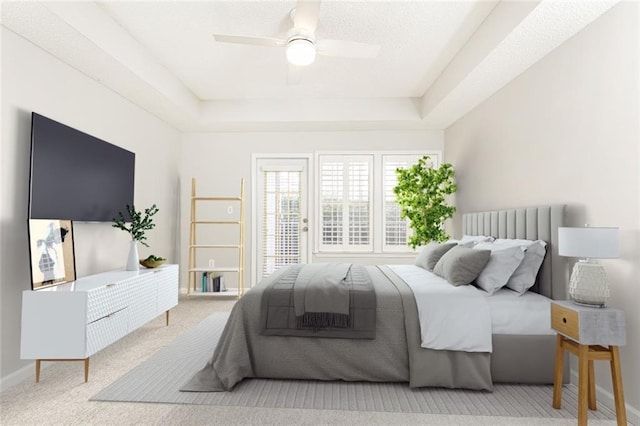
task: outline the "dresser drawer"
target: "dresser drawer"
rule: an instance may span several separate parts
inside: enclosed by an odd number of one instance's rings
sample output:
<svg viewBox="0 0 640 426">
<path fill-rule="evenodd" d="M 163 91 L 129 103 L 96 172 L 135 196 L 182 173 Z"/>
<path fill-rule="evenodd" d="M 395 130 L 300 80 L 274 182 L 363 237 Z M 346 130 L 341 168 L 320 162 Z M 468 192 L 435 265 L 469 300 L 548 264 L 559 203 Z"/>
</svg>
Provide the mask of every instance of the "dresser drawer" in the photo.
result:
<svg viewBox="0 0 640 426">
<path fill-rule="evenodd" d="M 107 284 L 104 286 L 88 291 L 87 296 L 87 323 L 91 323 L 114 312 L 122 309 L 127 306 L 127 294 L 128 282 L 116 282 Z"/>
<path fill-rule="evenodd" d="M 133 331 L 158 316 L 157 301 L 157 284 L 153 274 L 148 274 L 130 287 L 128 307 L 128 330 Z"/>
<path fill-rule="evenodd" d="M 127 309 L 125 308 L 110 314 L 87 325 L 86 336 L 86 357 L 90 356 L 126 335 L 128 331 L 127 326 Z"/>
<path fill-rule="evenodd" d="M 156 276 L 158 284 L 158 297 L 157 301 L 158 303 L 157 307 L 159 312 L 163 312 L 175 307 L 178 303 L 178 296 L 179 292 L 178 285 L 178 266 L 165 267 L 160 273 L 159 272 Z"/>
<path fill-rule="evenodd" d="M 563 306 L 553 303 L 551 305 L 551 324 L 552 328 L 576 341 L 580 341 L 579 324 L 579 315 L 577 311 L 569 309 Z"/>
</svg>

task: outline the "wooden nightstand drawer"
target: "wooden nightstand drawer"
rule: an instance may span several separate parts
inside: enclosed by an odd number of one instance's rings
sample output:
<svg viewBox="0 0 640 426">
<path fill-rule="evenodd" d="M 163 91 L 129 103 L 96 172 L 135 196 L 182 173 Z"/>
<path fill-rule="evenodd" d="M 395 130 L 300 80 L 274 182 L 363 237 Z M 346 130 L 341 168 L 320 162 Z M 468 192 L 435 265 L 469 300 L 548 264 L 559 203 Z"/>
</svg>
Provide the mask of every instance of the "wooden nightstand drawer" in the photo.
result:
<svg viewBox="0 0 640 426">
<path fill-rule="evenodd" d="M 567 336 L 572 338 L 577 341 L 580 341 L 579 330 L 579 316 L 577 311 L 569 309 L 563 306 L 553 303 L 551 305 L 551 324 L 552 328 Z"/>
</svg>

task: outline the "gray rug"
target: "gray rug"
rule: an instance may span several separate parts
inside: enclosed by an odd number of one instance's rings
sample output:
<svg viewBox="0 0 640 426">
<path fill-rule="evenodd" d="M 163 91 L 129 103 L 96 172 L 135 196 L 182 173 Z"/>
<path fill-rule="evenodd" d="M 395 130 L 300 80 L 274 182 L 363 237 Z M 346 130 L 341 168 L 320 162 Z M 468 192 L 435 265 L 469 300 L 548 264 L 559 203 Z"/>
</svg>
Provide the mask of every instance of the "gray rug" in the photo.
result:
<svg viewBox="0 0 640 426">
<path fill-rule="evenodd" d="M 319 381 L 250 379 L 239 383 L 232 392 L 200 393 L 179 391 L 180 386 L 207 363 L 211 356 L 228 317 L 228 313 L 214 313 L 199 324 L 91 398 L 95 401 L 147 402 L 228 406 L 325 409 L 336 410 L 369 411 L 522 417 L 576 418 L 577 408 L 577 388 L 573 385 L 565 385 L 563 391 L 562 410 L 556 410 L 551 407 L 553 386 L 513 385 L 496 385 L 492 393 L 485 392 L 428 388 L 410 389 L 406 383 L 325 382 Z M 600 404 L 598 411 L 590 412 L 589 417 L 595 419 L 615 419 L 615 413 Z"/>
</svg>

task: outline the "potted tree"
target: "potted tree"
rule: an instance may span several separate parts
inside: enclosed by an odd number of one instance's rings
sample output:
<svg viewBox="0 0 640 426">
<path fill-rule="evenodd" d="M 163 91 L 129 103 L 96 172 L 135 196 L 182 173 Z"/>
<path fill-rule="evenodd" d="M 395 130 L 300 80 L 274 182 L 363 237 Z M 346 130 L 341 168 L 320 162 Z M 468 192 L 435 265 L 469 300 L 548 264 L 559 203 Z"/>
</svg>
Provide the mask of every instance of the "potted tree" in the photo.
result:
<svg viewBox="0 0 640 426">
<path fill-rule="evenodd" d="M 401 217 L 409 220 L 413 234 L 409 237 L 408 245 L 414 248 L 432 241 L 438 242 L 447 240 L 449 236 L 444 229 L 445 220 L 451 218 L 456 210 L 454 206 L 447 204 L 444 196 L 455 193 L 457 187 L 454 181 L 454 171 L 451 164 L 445 163 L 435 169 L 429 156 L 424 156 L 415 164 L 405 169 L 401 168 L 396 170 L 397 184 L 393 189 L 396 199 L 396 203 L 401 207 Z"/>
<path fill-rule="evenodd" d="M 155 225 L 152 218 L 159 210 L 155 204 L 141 212 L 135 210 L 135 206 L 126 205 L 127 211 L 131 219 L 128 226 L 126 217 L 120 211 L 118 217 L 113 219 L 113 227 L 123 230 L 129 233 L 131 237 L 129 255 L 127 261 L 126 270 L 135 271 L 139 269 L 139 260 L 137 248 L 137 241 L 148 247 L 146 240 L 146 231 L 153 229 Z"/>
</svg>

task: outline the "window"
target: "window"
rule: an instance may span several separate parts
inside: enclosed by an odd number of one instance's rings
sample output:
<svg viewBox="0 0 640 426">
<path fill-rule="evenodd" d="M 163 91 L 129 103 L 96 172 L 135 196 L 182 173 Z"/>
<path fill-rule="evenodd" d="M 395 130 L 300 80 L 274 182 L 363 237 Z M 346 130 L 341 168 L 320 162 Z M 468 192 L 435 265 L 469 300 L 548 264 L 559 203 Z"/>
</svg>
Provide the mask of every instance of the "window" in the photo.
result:
<svg viewBox="0 0 640 426">
<path fill-rule="evenodd" d="M 372 156 L 347 155 L 343 156 L 322 155 L 319 162 L 320 186 L 319 203 L 321 215 L 320 246 L 320 251 L 372 251 L 371 187 L 372 179 Z"/>
<path fill-rule="evenodd" d="M 400 217 L 400 207 L 396 204 L 393 189 L 397 185 L 396 168 L 404 168 L 416 163 L 421 156 L 428 155 L 436 168 L 439 164 L 440 153 L 436 152 L 412 153 L 376 152 L 367 155 L 335 154 L 318 154 L 318 200 L 320 224 L 319 252 L 408 252 L 407 240 L 410 235 L 410 231 L 407 221 Z"/>
</svg>

